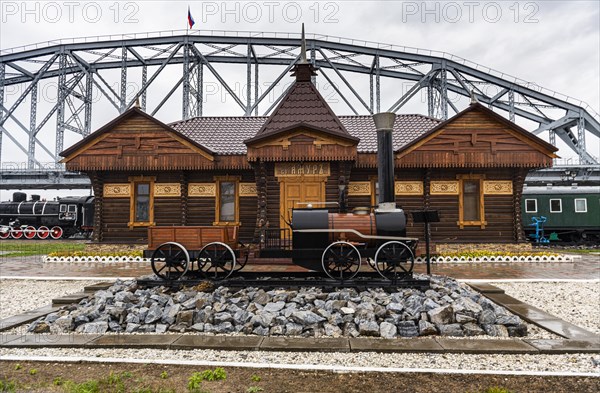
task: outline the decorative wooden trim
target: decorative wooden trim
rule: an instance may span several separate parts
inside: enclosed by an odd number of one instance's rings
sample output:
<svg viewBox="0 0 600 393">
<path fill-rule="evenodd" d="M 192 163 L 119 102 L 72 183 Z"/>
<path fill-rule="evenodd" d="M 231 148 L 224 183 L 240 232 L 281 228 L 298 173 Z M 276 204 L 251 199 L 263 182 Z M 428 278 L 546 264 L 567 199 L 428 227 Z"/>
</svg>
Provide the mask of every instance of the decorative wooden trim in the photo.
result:
<svg viewBox="0 0 600 393">
<path fill-rule="evenodd" d="M 330 176 L 330 166 L 329 162 L 317 162 L 305 163 L 291 162 L 289 163 L 276 163 L 274 171 L 276 177 L 287 177 L 310 176 L 315 176 L 326 177 Z"/>
<path fill-rule="evenodd" d="M 424 195 L 424 189 L 423 182 L 419 181 L 395 181 L 395 195 Z"/>
<path fill-rule="evenodd" d="M 255 183 L 239 183 L 239 191 L 238 193 L 240 197 L 256 197 L 257 195 L 257 188 Z"/>
<path fill-rule="evenodd" d="M 154 183 L 154 197 L 181 197 L 181 183 Z"/>
<path fill-rule="evenodd" d="M 430 188 L 430 195 L 459 195 L 459 181 L 454 181 L 431 181 Z"/>
<path fill-rule="evenodd" d="M 367 181 L 365 182 L 349 182 L 348 187 L 348 195 L 351 196 L 370 196 L 372 191 L 371 190 L 371 182 Z"/>
<path fill-rule="evenodd" d="M 132 192 L 131 183 L 107 183 L 103 185 L 103 197 L 108 198 L 130 198 Z"/>
<path fill-rule="evenodd" d="M 216 197 L 216 183 L 189 183 L 188 188 L 188 197 Z"/>
<path fill-rule="evenodd" d="M 509 180 L 504 181 L 500 181 L 484 180 L 483 183 L 483 193 L 486 195 L 513 195 L 513 182 Z"/>
</svg>

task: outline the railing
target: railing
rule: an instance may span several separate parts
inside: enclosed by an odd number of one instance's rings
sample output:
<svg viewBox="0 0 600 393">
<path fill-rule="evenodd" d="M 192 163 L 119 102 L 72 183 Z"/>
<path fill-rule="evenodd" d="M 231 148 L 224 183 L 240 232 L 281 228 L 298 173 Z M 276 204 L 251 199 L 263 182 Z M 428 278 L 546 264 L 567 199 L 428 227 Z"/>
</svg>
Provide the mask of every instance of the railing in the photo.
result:
<svg viewBox="0 0 600 393">
<path fill-rule="evenodd" d="M 414 54 L 431 56 L 453 61 L 507 81 L 580 107 L 584 109 L 597 120 L 600 121 L 600 114 L 586 102 L 564 94 L 554 91 L 505 73 L 452 54 L 447 52 L 361 40 L 335 36 L 310 33 L 306 35 L 309 39 L 392 51 L 396 51 Z M 136 33 L 103 35 L 52 40 L 10 48 L 0 50 L 0 55 L 4 55 L 54 46 L 82 43 L 87 43 L 118 40 L 129 40 L 172 37 L 184 35 L 193 36 L 209 36 L 255 38 L 301 39 L 300 33 L 211 30 L 184 30 L 172 30 Z"/>
<path fill-rule="evenodd" d="M 261 235 L 263 242 L 261 242 L 261 249 L 268 249 L 287 250 L 291 249 L 291 230 L 288 228 L 279 229 L 281 228 L 269 228 L 261 230 Z"/>
</svg>

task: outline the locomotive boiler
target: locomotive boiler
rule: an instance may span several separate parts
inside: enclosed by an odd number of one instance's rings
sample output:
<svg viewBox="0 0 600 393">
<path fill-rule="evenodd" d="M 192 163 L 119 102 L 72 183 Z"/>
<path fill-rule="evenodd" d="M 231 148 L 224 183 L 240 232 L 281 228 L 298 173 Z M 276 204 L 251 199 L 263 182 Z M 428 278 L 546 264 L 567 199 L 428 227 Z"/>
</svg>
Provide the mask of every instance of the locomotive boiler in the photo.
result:
<svg viewBox="0 0 600 393">
<path fill-rule="evenodd" d="M 70 237 L 76 234 L 80 234 L 86 237 L 90 235 L 93 228 L 94 196 L 60 198 L 55 201 L 43 201 L 36 195 L 32 195 L 28 202 L 26 193 L 14 192 L 12 201 L 0 202 L 0 239 L 36 239 L 59 239 L 65 237 Z"/>
</svg>

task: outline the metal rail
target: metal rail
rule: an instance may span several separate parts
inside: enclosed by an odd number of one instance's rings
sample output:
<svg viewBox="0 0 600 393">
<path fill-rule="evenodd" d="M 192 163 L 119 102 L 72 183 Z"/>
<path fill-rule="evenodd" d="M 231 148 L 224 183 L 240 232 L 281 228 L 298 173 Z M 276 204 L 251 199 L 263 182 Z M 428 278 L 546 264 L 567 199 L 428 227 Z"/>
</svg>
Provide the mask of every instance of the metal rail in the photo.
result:
<svg viewBox="0 0 600 393">
<path fill-rule="evenodd" d="M 41 162 L 50 159 L 56 163 L 64 146 L 65 134 L 74 133 L 81 139 L 100 124 L 92 124 L 94 107 L 108 104 L 117 115 L 133 105 L 139 97 L 143 109 L 154 115 L 171 99 L 178 86 L 182 86 L 181 106 L 183 119 L 204 115 L 203 101 L 210 97 L 205 70 L 218 82 L 210 88 L 222 89 L 222 95 L 231 97 L 243 116 L 259 115 L 259 105 L 268 114 L 283 94 L 273 94 L 275 86 L 285 92 L 285 76 L 299 57 L 300 33 L 286 33 L 170 30 L 170 31 L 72 38 L 0 50 L 0 103 L 5 103 L 0 108 L 0 162 L 6 155 L 7 149 L 1 149 L 4 135 L 10 141 L 11 149 L 26 157 L 29 169 L 42 168 Z M 417 97 L 420 91 L 426 91 L 427 114 L 445 119 L 466 105 L 471 96 L 506 115 L 512 121 L 529 120 L 538 124 L 534 134 L 547 134 L 551 143 L 555 143 L 557 135 L 578 156 L 582 164 L 597 164 L 599 160 L 586 150 L 586 135 L 600 138 L 600 114 L 584 102 L 445 52 L 316 34 L 307 34 L 307 47 L 311 62 L 322 69 L 323 83 L 318 86 L 327 98 L 340 97 L 353 113 L 371 114 L 382 110 L 381 84 L 389 80 L 406 80 L 408 89 L 401 89 L 396 96 L 385 96 L 392 103 L 388 110 L 397 111 Z M 281 72 L 262 93 L 259 69 L 265 65 L 278 66 Z M 171 91 L 167 92 L 153 88 L 166 71 L 182 75 Z M 52 82 L 58 87 L 53 105 L 38 105 L 39 92 Z M 228 80 L 220 64 L 234 64 L 246 70 L 241 81 Z M 361 75 L 366 76 L 369 91 L 357 90 L 355 80 Z M 155 108 L 147 108 L 148 92 L 158 99 Z M 56 114 L 56 125 L 49 121 Z"/>
</svg>

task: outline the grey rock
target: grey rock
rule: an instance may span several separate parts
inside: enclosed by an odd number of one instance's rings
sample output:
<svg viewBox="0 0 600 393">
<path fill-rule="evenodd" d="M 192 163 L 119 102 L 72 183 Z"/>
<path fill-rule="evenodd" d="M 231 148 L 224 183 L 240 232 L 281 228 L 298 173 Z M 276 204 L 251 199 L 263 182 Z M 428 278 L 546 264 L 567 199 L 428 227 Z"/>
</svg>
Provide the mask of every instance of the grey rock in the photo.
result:
<svg viewBox="0 0 600 393">
<path fill-rule="evenodd" d="M 168 324 L 172 324 L 175 322 L 177 314 L 178 314 L 181 308 L 181 304 L 174 304 L 166 307 L 163 313 L 161 320 L 164 323 Z"/>
<path fill-rule="evenodd" d="M 220 324 L 226 322 L 233 322 L 234 318 L 230 313 L 226 312 L 219 312 L 214 314 L 214 323 L 216 324 Z"/>
<path fill-rule="evenodd" d="M 509 334 L 507 329 L 504 325 L 490 324 L 486 324 L 482 327 L 489 336 L 498 337 L 509 337 Z"/>
<path fill-rule="evenodd" d="M 518 316 L 514 315 L 501 315 L 503 316 L 498 316 L 495 322 L 495 323 L 500 325 L 515 326 L 519 325 L 523 322 L 522 321 Z"/>
<path fill-rule="evenodd" d="M 346 315 L 353 314 L 355 313 L 355 309 L 348 307 L 342 307 L 339 309 L 341 313 Z"/>
<path fill-rule="evenodd" d="M 138 331 L 140 325 L 136 323 L 127 323 L 125 331 L 127 332 L 125 333 L 132 333 Z"/>
<path fill-rule="evenodd" d="M 191 298 L 185 301 L 181 304 L 183 309 L 186 310 L 192 309 L 196 307 L 197 301 L 197 299 L 195 298 Z"/>
<path fill-rule="evenodd" d="M 515 326 L 507 326 L 507 330 L 510 337 L 526 337 L 527 335 L 527 324 L 523 323 L 520 324 Z"/>
<path fill-rule="evenodd" d="M 254 297 L 253 301 L 258 304 L 263 306 L 267 304 L 271 299 L 271 296 L 269 295 L 261 289 L 262 290 L 257 291 L 256 295 Z"/>
<path fill-rule="evenodd" d="M 406 300 L 404 304 L 405 304 L 405 310 L 410 314 L 414 316 L 418 316 L 420 312 L 425 311 L 423 303 L 424 303 L 424 299 L 422 296 L 414 295 L 410 295 Z"/>
<path fill-rule="evenodd" d="M 493 310 L 486 308 L 484 308 L 480 315 L 478 320 L 480 325 L 485 325 L 494 324 L 496 320 L 496 314 Z"/>
<path fill-rule="evenodd" d="M 215 328 L 215 332 L 223 334 L 224 333 L 230 333 L 234 331 L 235 330 L 234 327 L 231 322 L 225 322 L 214 326 L 216 327 Z"/>
<path fill-rule="evenodd" d="M 346 336 L 357 337 L 361 335 L 353 322 L 348 322 L 344 324 L 343 331 L 343 335 Z"/>
<path fill-rule="evenodd" d="M 400 321 L 397 325 L 397 331 L 399 336 L 404 337 L 415 337 L 419 335 L 419 331 L 418 328 L 412 320 L 408 320 L 410 321 Z"/>
<path fill-rule="evenodd" d="M 325 335 L 329 337 L 340 337 L 342 334 L 342 329 L 341 329 L 336 325 L 331 324 L 329 323 L 325 323 L 323 327 Z"/>
<path fill-rule="evenodd" d="M 285 329 L 286 335 L 296 336 L 301 334 L 303 330 L 303 326 L 301 324 L 293 323 L 288 323 L 285 325 Z"/>
<path fill-rule="evenodd" d="M 137 302 L 137 298 L 133 293 L 124 291 L 116 294 L 115 293 L 114 300 L 117 301 L 127 303 L 135 303 Z"/>
<path fill-rule="evenodd" d="M 436 325 L 440 332 L 440 335 L 445 336 L 453 336 L 460 337 L 464 336 L 464 333 L 462 329 L 460 324 L 455 323 L 455 324 L 440 325 Z"/>
<path fill-rule="evenodd" d="M 257 326 L 252 332 L 257 335 L 263 336 L 267 336 L 269 333 L 269 328 L 267 327 Z"/>
<path fill-rule="evenodd" d="M 264 327 L 269 327 L 271 324 L 276 315 L 276 314 L 271 313 L 267 312 L 261 312 L 261 313 L 254 316 L 251 320 L 252 323 L 256 326 L 256 325 Z"/>
<path fill-rule="evenodd" d="M 457 323 L 464 324 L 471 322 L 475 322 L 478 321 L 474 318 L 470 316 L 459 313 L 456 313 L 455 315 L 455 319 Z"/>
<path fill-rule="evenodd" d="M 163 311 L 161 307 L 157 305 L 153 305 L 148 311 L 143 321 L 147 324 L 153 323 L 159 320 L 160 320 L 163 315 Z M 141 323 L 141 318 L 140 321 Z"/>
<path fill-rule="evenodd" d="M 89 322 L 92 320 L 86 315 L 78 315 L 72 320 L 71 325 L 78 326 Z"/>
<path fill-rule="evenodd" d="M 376 322 L 372 321 L 365 320 L 361 322 L 360 322 L 358 326 L 358 330 L 361 336 L 379 336 L 379 326 Z"/>
<path fill-rule="evenodd" d="M 55 322 L 56 320 L 60 318 L 60 317 L 59 313 L 50 313 L 52 314 L 48 314 L 44 319 L 44 321 L 51 324 Z"/>
<path fill-rule="evenodd" d="M 423 307 L 425 311 L 427 311 L 440 307 L 440 304 L 439 304 L 435 301 L 429 298 L 426 298 L 423 304 Z"/>
<path fill-rule="evenodd" d="M 182 311 L 177 315 L 176 322 L 177 324 L 181 324 L 185 325 L 189 327 L 193 324 L 194 315 L 194 311 L 192 310 L 184 310 L 186 311 Z"/>
<path fill-rule="evenodd" d="M 397 332 L 397 328 L 394 324 L 386 322 L 382 322 L 379 327 L 380 327 L 380 336 L 384 338 L 393 338 L 396 336 Z"/>
<path fill-rule="evenodd" d="M 101 322 L 93 322 L 87 323 L 81 326 L 81 332 L 85 334 L 103 334 L 107 332 L 108 328 L 109 327 L 107 322 L 103 321 Z"/>
<path fill-rule="evenodd" d="M 319 323 L 325 321 L 326 319 L 318 315 L 311 311 L 296 311 L 291 314 L 291 318 L 294 322 L 305 325 L 310 325 Z"/>
<path fill-rule="evenodd" d="M 471 299 L 467 297 L 461 297 L 452 303 L 452 307 L 455 312 L 470 316 L 474 318 L 478 318 L 478 317 L 483 310 L 482 306 L 478 304 Z"/>
<path fill-rule="evenodd" d="M 430 321 L 434 324 L 439 325 L 443 325 L 452 323 L 454 318 L 453 308 L 449 305 L 433 309 L 428 311 L 428 316 Z"/>
<path fill-rule="evenodd" d="M 140 322 L 139 315 L 133 313 L 129 313 L 126 318 L 125 322 L 128 323 L 132 323 L 139 324 Z"/>
<path fill-rule="evenodd" d="M 434 324 L 431 323 L 422 319 L 420 319 L 418 325 L 419 335 L 422 336 L 436 335 L 438 332 Z"/>
<path fill-rule="evenodd" d="M 465 336 L 471 337 L 472 336 L 484 335 L 485 331 L 475 323 L 471 322 L 469 322 L 462 325 L 462 328 Z"/>
<path fill-rule="evenodd" d="M 273 336 L 278 335 L 284 335 L 285 331 L 285 326 L 283 325 L 277 325 L 270 328 L 269 335 Z"/>
<path fill-rule="evenodd" d="M 156 324 L 155 328 L 155 332 L 161 334 L 166 332 L 168 328 L 168 325 L 164 324 Z"/>
<path fill-rule="evenodd" d="M 203 332 L 204 330 L 204 323 L 197 323 L 193 325 L 190 328 L 195 331 L 199 332 Z"/>
<path fill-rule="evenodd" d="M 120 332 L 123 330 L 120 324 L 114 321 L 110 321 L 108 324 L 108 327 L 110 331 L 115 332 Z"/>
<path fill-rule="evenodd" d="M 398 314 L 402 312 L 404 308 L 404 306 L 400 303 L 390 302 L 385 308 L 391 312 L 396 313 Z"/>
<path fill-rule="evenodd" d="M 264 308 L 263 310 L 267 312 L 274 313 L 278 312 L 283 309 L 286 305 L 287 304 L 283 301 L 277 301 L 279 302 L 265 304 Z"/>
</svg>

